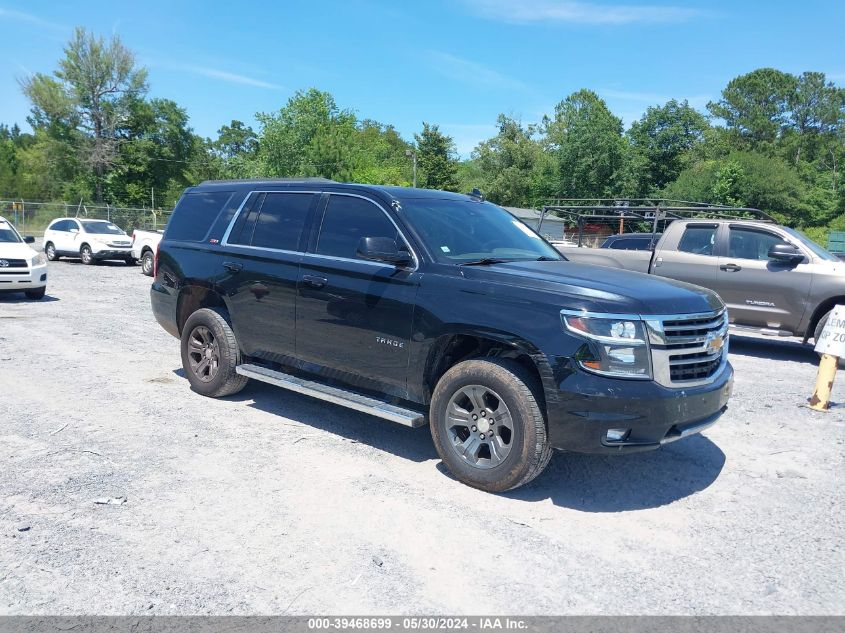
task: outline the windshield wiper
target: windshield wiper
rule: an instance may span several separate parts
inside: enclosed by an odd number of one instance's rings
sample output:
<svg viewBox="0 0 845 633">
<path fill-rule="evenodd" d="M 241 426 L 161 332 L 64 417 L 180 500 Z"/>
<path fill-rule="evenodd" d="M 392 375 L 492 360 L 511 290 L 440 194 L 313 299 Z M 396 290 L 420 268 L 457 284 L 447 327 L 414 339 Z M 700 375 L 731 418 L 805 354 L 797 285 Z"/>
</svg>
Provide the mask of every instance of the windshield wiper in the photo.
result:
<svg viewBox="0 0 845 633">
<path fill-rule="evenodd" d="M 509 259 L 495 258 L 489 257 L 487 258 L 481 258 L 481 259 L 462 262 L 458 265 L 465 266 L 481 266 L 494 264 L 501 263 L 506 263 L 514 260 Z"/>
<path fill-rule="evenodd" d="M 537 258 L 536 257 L 535 261 L 560 261 L 560 259 L 558 259 L 546 256 L 541 256 Z"/>
</svg>

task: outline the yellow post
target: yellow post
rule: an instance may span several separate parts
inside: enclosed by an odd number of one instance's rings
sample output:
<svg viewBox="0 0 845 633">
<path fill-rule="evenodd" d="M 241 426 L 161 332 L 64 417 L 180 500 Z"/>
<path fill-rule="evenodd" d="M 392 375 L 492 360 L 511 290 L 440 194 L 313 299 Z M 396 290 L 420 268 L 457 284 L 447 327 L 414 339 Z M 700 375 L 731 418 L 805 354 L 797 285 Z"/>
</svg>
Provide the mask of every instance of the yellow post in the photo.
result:
<svg viewBox="0 0 845 633">
<path fill-rule="evenodd" d="M 830 400 L 833 384 L 838 365 L 839 358 L 830 354 L 825 354 L 822 355 L 819 367 L 815 390 L 809 404 L 809 408 L 817 411 L 826 412 L 829 410 Z"/>
</svg>

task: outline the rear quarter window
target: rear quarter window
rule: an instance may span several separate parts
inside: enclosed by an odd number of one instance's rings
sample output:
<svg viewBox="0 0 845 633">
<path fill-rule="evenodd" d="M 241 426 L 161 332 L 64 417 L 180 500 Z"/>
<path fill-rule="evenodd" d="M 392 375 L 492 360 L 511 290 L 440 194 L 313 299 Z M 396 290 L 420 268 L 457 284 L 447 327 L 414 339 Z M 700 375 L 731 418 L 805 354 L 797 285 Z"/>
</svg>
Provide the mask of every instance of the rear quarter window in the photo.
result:
<svg viewBox="0 0 845 633">
<path fill-rule="evenodd" d="M 175 208 L 164 235 L 165 239 L 180 241 L 202 241 L 208 234 L 217 217 L 232 195 L 231 191 L 217 191 L 184 194 Z"/>
</svg>

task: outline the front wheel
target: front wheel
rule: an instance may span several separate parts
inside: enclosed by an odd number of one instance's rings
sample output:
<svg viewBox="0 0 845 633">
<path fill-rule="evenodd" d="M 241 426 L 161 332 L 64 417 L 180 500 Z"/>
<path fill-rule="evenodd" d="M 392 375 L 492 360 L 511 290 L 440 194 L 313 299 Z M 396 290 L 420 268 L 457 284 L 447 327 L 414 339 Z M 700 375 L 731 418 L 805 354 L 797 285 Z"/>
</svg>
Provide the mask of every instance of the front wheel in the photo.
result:
<svg viewBox="0 0 845 633">
<path fill-rule="evenodd" d="M 125 263 L 130 266 L 134 266 L 137 265 L 138 261 L 137 259 L 131 257 L 125 259 Z"/>
<path fill-rule="evenodd" d="M 181 353 L 184 371 L 193 389 L 203 395 L 216 398 L 235 394 L 242 390 L 248 382 L 247 378 L 236 373 L 236 368 L 241 361 L 240 349 L 227 319 L 228 313 L 223 308 L 202 308 L 190 315 L 183 328 L 181 339 Z"/>
<path fill-rule="evenodd" d="M 152 251 L 146 251 L 142 257 L 141 262 L 142 270 L 143 274 L 149 276 L 153 276 L 154 260 Z"/>
<path fill-rule="evenodd" d="M 95 260 L 92 253 L 90 246 L 86 245 L 83 245 L 80 250 L 80 257 L 83 264 L 87 265 L 91 265 L 95 263 Z"/>
<path fill-rule="evenodd" d="M 45 246 L 45 250 L 46 256 L 49 261 L 55 261 L 59 259 L 59 256 L 57 252 L 53 243 L 49 242 Z"/>
<path fill-rule="evenodd" d="M 501 492 L 513 489 L 528 483 L 543 471 L 551 458 L 551 447 L 548 441 L 544 417 L 539 404 L 540 385 L 520 364 L 508 359 L 488 358 L 462 362 L 448 370 L 436 385 L 430 406 L 430 427 L 435 446 L 445 465 L 462 483 L 490 492 Z"/>
<path fill-rule="evenodd" d="M 46 292 L 46 286 L 40 288 L 24 291 L 27 298 L 35 300 L 40 300 L 45 296 Z"/>
</svg>

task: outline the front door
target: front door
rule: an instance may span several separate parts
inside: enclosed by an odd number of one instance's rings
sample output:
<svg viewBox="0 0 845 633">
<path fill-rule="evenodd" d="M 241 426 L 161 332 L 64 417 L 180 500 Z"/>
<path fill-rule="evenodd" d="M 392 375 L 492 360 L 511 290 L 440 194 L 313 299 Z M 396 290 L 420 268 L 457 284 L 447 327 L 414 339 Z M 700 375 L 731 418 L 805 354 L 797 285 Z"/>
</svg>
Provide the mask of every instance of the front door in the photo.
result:
<svg viewBox="0 0 845 633">
<path fill-rule="evenodd" d="M 806 301 L 810 291 L 811 272 L 808 260 L 799 264 L 775 261 L 768 258 L 769 249 L 774 245 L 787 243 L 780 235 L 764 229 L 732 224 L 729 228 L 727 255 L 719 258 L 715 289 L 727 304 L 731 322 L 756 327 L 778 329 L 795 332 L 806 309 Z"/>
<path fill-rule="evenodd" d="M 359 196 L 333 193 L 329 196 L 314 249 L 302 257 L 297 300 L 297 356 L 308 364 L 305 368 L 359 387 L 376 389 L 401 397 L 407 396 L 407 373 L 414 304 L 419 283 L 415 267 L 399 268 L 391 264 L 362 260 L 356 253 L 361 237 L 388 237 L 396 240 L 400 247 L 408 245 L 385 210 L 373 201 Z"/>
<path fill-rule="evenodd" d="M 227 302 L 236 336 L 245 354 L 273 362 L 290 363 L 295 355 L 295 327 L 296 289 L 303 247 L 302 240 L 311 215 L 315 211 L 318 195 L 310 192 L 259 192 L 251 194 L 237 218 L 225 241 L 227 247 L 219 259 L 221 282 L 226 291 Z"/>
</svg>

